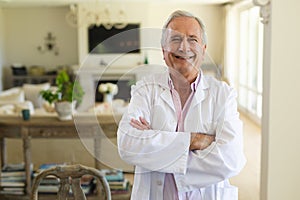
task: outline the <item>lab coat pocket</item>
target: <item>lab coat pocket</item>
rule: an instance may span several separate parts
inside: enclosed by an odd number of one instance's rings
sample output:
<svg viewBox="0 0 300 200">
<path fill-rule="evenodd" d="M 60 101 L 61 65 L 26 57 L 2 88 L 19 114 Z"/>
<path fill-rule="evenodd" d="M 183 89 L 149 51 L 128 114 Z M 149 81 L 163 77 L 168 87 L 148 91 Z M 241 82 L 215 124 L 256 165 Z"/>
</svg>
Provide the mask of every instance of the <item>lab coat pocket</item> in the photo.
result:
<svg viewBox="0 0 300 200">
<path fill-rule="evenodd" d="M 155 105 L 152 110 L 151 127 L 152 129 L 159 130 L 165 130 L 168 125 L 167 117 L 166 113 L 166 109 L 159 105 Z"/>
<path fill-rule="evenodd" d="M 234 186 L 228 185 L 226 186 L 214 186 L 203 189 L 201 189 L 201 195 L 203 200 L 238 200 L 238 188 Z M 215 187 L 216 189 L 216 190 L 214 189 Z"/>
<path fill-rule="evenodd" d="M 220 187 L 218 188 L 217 192 L 217 196 L 216 200 L 238 200 L 238 188 L 234 186 L 228 185 L 230 186 Z"/>
</svg>

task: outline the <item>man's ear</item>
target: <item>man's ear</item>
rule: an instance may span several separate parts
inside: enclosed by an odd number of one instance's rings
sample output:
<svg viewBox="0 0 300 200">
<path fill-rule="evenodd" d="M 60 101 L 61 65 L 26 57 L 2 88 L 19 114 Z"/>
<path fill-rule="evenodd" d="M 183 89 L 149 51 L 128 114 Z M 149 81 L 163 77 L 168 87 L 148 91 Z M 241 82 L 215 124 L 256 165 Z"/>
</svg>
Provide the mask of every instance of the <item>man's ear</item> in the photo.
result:
<svg viewBox="0 0 300 200">
<path fill-rule="evenodd" d="M 202 48 L 202 55 L 205 55 L 206 51 L 206 49 L 207 45 L 205 43 Z"/>
<path fill-rule="evenodd" d="M 163 59 L 165 60 L 165 51 L 163 46 L 161 46 L 163 55 Z"/>
<path fill-rule="evenodd" d="M 205 43 L 202 47 L 202 61 L 204 61 L 206 52 L 206 45 Z"/>
</svg>

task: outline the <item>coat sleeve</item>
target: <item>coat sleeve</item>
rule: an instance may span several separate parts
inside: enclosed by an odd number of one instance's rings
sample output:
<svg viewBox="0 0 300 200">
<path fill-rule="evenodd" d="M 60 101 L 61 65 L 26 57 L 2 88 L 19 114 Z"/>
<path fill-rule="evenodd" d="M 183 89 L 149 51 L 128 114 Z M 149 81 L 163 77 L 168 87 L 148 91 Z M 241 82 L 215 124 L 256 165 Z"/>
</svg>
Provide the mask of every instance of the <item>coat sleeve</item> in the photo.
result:
<svg viewBox="0 0 300 200">
<path fill-rule="evenodd" d="M 191 151 L 189 153 L 187 172 L 184 176 L 175 173 L 175 178 L 177 185 L 179 191 L 184 190 L 186 191 L 207 186 L 229 178 L 238 174 L 244 166 L 246 161 L 243 151 L 243 142 L 242 123 L 239 118 L 239 114 L 237 110 L 236 95 L 237 97 L 235 90 L 231 89 L 229 91 L 229 95 L 226 95 L 226 99 L 225 103 L 217 114 L 218 114 L 218 120 L 215 132 L 216 136 L 215 141 L 207 148 L 203 150 Z"/>
<path fill-rule="evenodd" d="M 152 171 L 157 171 L 171 173 L 175 172 L 181 174 L 186 173 L 190 141 L 190 133 L 186 132 L 181 132 L 157 130 L 146 130 L 142 131 L 132 127 L 129 123 L 132 118 L 137 119 L 143 116 L 151 125 L 151 109 L 153 104 L 154 92 L 153 88 L 156 87 L 156 91 L 158 86 L 152 83 L 151 84 L 145 81 L 139 81 L 136 86 L 132 88 L 131 95 L 131 100 L 127 111 L 123 116 L 119 124 L 117 135 L 118 148 L 120 156 L 123 160 L 133 165 L 136 165 Z"/>
</svg>

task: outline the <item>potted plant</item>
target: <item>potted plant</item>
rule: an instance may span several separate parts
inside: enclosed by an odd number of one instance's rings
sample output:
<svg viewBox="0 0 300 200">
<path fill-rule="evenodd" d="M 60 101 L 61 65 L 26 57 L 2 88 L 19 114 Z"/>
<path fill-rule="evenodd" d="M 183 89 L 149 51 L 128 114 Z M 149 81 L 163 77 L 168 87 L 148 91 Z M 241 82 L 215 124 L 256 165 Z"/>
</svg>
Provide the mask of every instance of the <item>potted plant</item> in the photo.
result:
<svg viewBox="0 0 300 200">
<path fill-rule="evenodd" d="M 63 120 L 67 120 L 72 119 L 72 112 L 75 108 L 77 104 L 78 106 L 82 101 L 82 97 L 83 99 L 84 92 L 81 86 L 78 81 L 73 82 L 66 71 L 62 70 L 58 74 L 56 78 L 56 84 L 57 88 L 56 90 L 52 90 L 50 89 L 41 91 L 41 95 L 43 99 L 45 99 L 51 106 L 54 102 L 54 106 L 57 113 L 58 113 L 59 119 Z"/>
</svg>

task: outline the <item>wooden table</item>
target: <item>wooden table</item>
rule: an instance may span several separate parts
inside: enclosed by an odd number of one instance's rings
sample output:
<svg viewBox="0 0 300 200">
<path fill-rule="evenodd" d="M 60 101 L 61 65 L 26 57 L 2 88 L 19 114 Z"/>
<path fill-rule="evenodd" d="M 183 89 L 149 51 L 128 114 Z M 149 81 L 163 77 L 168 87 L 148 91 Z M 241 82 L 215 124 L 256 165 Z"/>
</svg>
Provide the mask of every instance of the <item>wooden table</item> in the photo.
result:
<svg viewBox="0 0 300 200">
<path fill-rule="evenodd" d="M 87 115 L 81 115 L 79 114 L 74 116 L 74 120 L 64 121 L 60 121 L 55 115 L 43 116 L 32 116 L 29 121 L 24 121 L 20 116 L 0 116 L 0 146 L 1 166 L 6 165 L 6 153 L 5 138 L 22 138 L 23 142 L 23 149 L 26 177 L 25 194 L 28 195 L 31 193 L 31 171 L 30 167 L 31 161 L 31 138 L 89 138 L 94 139 L 95 162 L 95 166 L 98 170 L 100 167 L 100 163 L 97 158 L 99 154 L 101 138 L 104 137 L 115 137 L 118 123 L 122 115 L 117 115 L 105 114 L 96 116 L 91 114 Z"/>
</svg>

